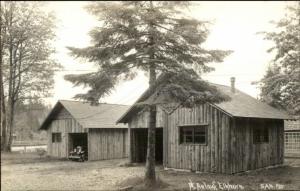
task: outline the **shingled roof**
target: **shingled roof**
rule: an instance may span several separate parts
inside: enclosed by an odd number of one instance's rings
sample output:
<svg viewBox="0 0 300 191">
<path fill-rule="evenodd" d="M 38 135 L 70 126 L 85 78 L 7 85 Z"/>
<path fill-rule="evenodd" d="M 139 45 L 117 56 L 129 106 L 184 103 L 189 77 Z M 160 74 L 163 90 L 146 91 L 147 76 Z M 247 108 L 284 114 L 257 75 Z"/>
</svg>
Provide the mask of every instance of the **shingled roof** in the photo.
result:
<svg viewBox="0 0 300 191">
<path fill-rule="evenodd" d="M 231 98 L 229 101 L 225 101 L 220 103 L 214 103 L 214 105 L 225 112 L 232 117 L 238 117 L 257 118 L 280 119 L 291 119 L 291 117 L 285 112 L 272 107 L 265 103 L 260 101 L 245 93 L 236 89 L 234 94 L 231 90 L 231 87 L 212 83 L 208 83 L 214 86 L 223 93 Z M 121 123 L 127 123 L 130 118 L 130 116 L 137 112 L 140 109 L 134 105 L 116 122 Z M 148 98 L 147 89 L 142 96 L 138 99 L 136 103 L 144 101 Z"/>
<path fill-rule="evenodd" d="M 265 103 L 260 101 L 245 93 L 236 89 L 234 94 L 233 92 L 232 94 L 231 88 L 227 86 L 223 85 L 215 84 L 210 83 L 215 86 L 221 91 L 227 95 L 231 98 L 231 100 L 215 104 L 216 106 L 225 111 L 231 115 L 235 117 L 261 118 L 278 119 L 290 119 L 291 117 L 285 112 L 272 107 Z"/>
<path fill-rule="evenodd" d="M 127 128 L 127 125 L 121 124 L 116 124 L 117 119 L 125 112 L 130 108 L 126 105 L 113 104 L 101 103 L 96 106 L 90 105 L 90 103 L 83 102 L 77 101 L 59 100 L 54 107 L 50 112 L 42 124 L 40 129 L 47 129 L 49 125 L 57 113 L 63 108 L 65 108 L 78 123 L 84 128 Z"/>
</svg>

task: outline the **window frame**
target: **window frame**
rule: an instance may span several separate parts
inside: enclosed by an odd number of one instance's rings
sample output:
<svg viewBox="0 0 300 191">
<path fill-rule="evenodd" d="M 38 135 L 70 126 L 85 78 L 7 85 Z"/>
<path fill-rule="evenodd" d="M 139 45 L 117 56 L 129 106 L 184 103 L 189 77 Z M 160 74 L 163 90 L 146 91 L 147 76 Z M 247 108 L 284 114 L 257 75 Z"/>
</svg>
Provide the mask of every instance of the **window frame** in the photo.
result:
<svg viewBox="0 0 300 191">
<path fill-rule="evenodd" d="M 62 141 L 62 134 L 59 132 L 53 132 L 52 135 L 52 143 L 61 143 Z"/>
<path fill-rule="evenodd" d="M 253 134 L 252 139 L 253 137 L 253 143 L 256 144 L 268 144 L 270 141 L 270 135 L 269 128 L 267 127 L 254 127 L 253 130 Z"/>
<path fill-rule="evenodd" d="M 178 125 L 178 144 L 181 145 L 198 145 L 207 146 L 208 142 L 208 124 L 206 123 L 202 124 L 194 124 Z M 195 143 L 195 130 L 198 128 L 204 129 L 204 134 L 205 142 L 203 143 Z M 183 136 L 185 135 L 181 135 L 182 129 L 185 129 L 183 128 L 192 129 L 192 142 L 185 142 L 182 140 L 182 136 L 185 137 Z"/>
</svg>

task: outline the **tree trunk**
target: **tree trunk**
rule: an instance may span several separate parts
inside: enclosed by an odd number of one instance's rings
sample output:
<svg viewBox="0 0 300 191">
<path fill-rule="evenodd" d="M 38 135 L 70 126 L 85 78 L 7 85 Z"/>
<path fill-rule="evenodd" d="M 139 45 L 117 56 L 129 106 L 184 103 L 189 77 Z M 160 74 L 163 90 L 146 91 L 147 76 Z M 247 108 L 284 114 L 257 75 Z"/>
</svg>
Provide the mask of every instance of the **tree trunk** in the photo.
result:
<svg viewBox="0 0 300 191">
<path fill-rule="evenodd" d="M 7 151 L 8 147 L 7 146 L 7 132 L 6 115 L 6 111 L 4 91 L 3 80 L 3 58 L 4 52 L 3 54 L 4 48 L 4 37 L 6 34 L 6 28 L 3 20 L 3 15 L 1 15 L 0 25 L 0 33 L 1 37 L 0 42 L 0 109 L 1 107 L 0 116 L 1 136 L 1 151 Z M 0 8 L 1 12 L 3 11 L 2 2 L 0 2 Z"/>
<path fill-rule="evenodd" d="M 3 67 L 2 69 L 3 61 L 3 42 L 1 38 L 0 49 L 0 107 L 1 109 L 0 114 L 0 118 L 1 136 L 1 151 L 2 151 L 6 150 L 3 148 L 7 148 L 7 141 L 6 120 L 5 102 L 4 92 L 3 81 Z M 0 26 L 0 31 L 2 35 L 2 26 Z"/>
<path fill-rule="evenodd" d="M 0 122 L 1 124 L 1 151 L 6 151 L 7 146 L 6 142 L 7 144 L 7 135 L 6 126 L 5 107 L 4 100 L 2 100 L 2 95 L 1 98 L 1 118 L 0 116 L 1 120 Z"/>
<path fill-rule="evenodd" d="M 6 151 L 11 152 L 11 148 L 13 136 L 12 137 L 13 132 L 13 128 L 14 124 L 13 125 L 14 120 L 14 116 L 15 104 L 14 100 L 9 100 L 8 103 L 8 110 L 7 115 L 8 113 L 7 118 L 7 125 L 9 132 L 8 136 L 7 145 Z"/>
<path fill-rule="evenodd" d="M 1 135 L 1 149 L 2 151 L 7 150 L 3 148 L 7 148 L 7 137 L 6 122 L 6 118 L 5 101 L 4 93 L 3 80 L 3 71 L 2 67 L 3 63 L 3 45 L 1 41 L 0 50 L 0 106 L 1 110 L 0 113 L 0 117 Z"/>
<path fill-rule="evenodd" d="M 147 150 L 146 165 L 145 180 L 145 184 L 147 187 L 151 187 L 155 185 L 156 183 L 155 162 L 155 143 L 156 117 L 156 105 L 151 104 L 149 107 L 149 111 L 150 113 L 149 118 L 148 131 Z M 150 94 L 154 93 L 155 91 L 153 87 L 154 84 L 156 79 L 156 69 L 155 62 L 152 61 L 155 59 L 155 52 L 154 47 L 155 43 L 154 34 L 155 36 L 154 25 L 154 21 L 150 21 L 149 34 L 150 32 L 149 41 L 150 49 L 149 53 L 149 57 L 151 62 L 149 66 L 149 84 Z M 150 11 L 153 11 L 153 4 L 151 0 L 150 3 Z"/>
<path fill-rule="evenodd" d="M 3 119 L 4 114 L 3 109 L 3 105 L 2 103 L 4 98 L 3 93 L 2 93 L 4 89 L 3 88 L 2 68 L 3 54 L 3 37 L 2 32 L 3 34 L 2 28 L 3 26 L 2 15 L 0 15 L 0 119 L 1 137 L 1 151 L 3 150 L 4 142 L 5 129 L 3 125 Z M 2 13 L 2 2 L 0 2 L 0 13 Z"/>
<path fill-rule="evenodd" d="M 149 116 L 148 131 L 147 150 L 146 164 L 145 181 L 146 186 L 151 187 L 149 186 L 154 186 L 156 183 L 155 164 L 155 144 L 156 140 L 155 140 L 156 120 L 156 105 L 150 105 L 149 108 L 150 115 Z M 153 89 L 152 86 L 156 79 L 155 65 L 152 65 L 152 67 L 150 67 L 150 78 L 149 83 L 150 85 L 149 90 Z"/>
<path fill-rule="evenodd" d="M 11 150 L 12 137 L 11 139 L 12 133 L 13 118 L 14 110 L 14 97 L 13 99 L 14 91 L 13 87 L 14 85 L 14 69 L 15 69 L 13 57 L 14 57 L 14 49 L 13 38 L 10 33 L 8 37 L 8 41 L 9 59 L 9 77 L 8 81 L 9 83 L 8 90 L 8 94 L 7 109 L 6 113 L 7 127 L 6 125 L 7 131 L 7 140 L 4 150 L 10 152 Z M 11 31 L 12 29 L 13 11 L 13 4 L 10 4 L 9 17 L 8 27 L 8 31 L 12 32 Z"/>
</svg>

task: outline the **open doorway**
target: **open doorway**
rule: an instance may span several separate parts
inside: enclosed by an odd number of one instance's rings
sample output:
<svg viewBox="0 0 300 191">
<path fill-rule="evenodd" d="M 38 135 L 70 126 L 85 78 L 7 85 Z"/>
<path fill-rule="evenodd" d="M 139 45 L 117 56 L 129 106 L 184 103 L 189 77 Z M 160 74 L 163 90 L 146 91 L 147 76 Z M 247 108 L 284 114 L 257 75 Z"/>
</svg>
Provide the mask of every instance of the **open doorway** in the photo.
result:
<svg viewBox="0 0 300 191">
<path fill-rule="evenodd" d="M 156 131 L 156 138 L 155 153 L 156 163 L 158 164 L 162 164 L 163 162 L 163 128 L 157 128 Z"/>
<path fill-rule="evenodd" d="M 87 135 L 87 133 L 69 133 L 69 152 L 78 146 L 81 146 L 83 151 L 85 151 L 85 154 L 87 160 L 88 152 Z"/>
<path fill-rule="evenodd" d="M 136 162 L 144 162 L 146 161 L 147 151 L 147 145 L 148 133 L 148 129 L 144 128 L 139 128 L 141 129 L 133 129 L 133 135 L 132 133 L 133 143 L 132 153 L 133 155 L 133 161 Z M 156 128 L 156 138 L 155 151 L 155 155 L 156 163 L 158 164 L 162 164 L 163 160 L 163 128 Z"/>
</svg>

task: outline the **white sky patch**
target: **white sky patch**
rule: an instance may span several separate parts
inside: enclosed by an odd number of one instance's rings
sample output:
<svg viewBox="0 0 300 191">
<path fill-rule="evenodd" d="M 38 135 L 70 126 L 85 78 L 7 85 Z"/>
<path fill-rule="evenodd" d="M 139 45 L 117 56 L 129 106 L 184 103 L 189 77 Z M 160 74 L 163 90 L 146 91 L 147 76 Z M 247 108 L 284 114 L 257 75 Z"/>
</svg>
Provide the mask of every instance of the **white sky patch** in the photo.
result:
<svg viewBox="0 0 300 191">
<path fill-rule="evenodd" d="M 206 80 L 215 83 L 226 85 L 230 85 L 230 77 L 236 77 L 236 88 L 254 97 L 258 97 L 260 91 L 250 83 L 259 80 L 262 78 L 271 60 L 273 55 L 266 52 L 272 45 L 273 43 L 263 40 L 263 36 L 255 33 L 262 31 L 270 31 L 274 30 L 274 25 L 268 23 L 272 20 L 277 21 L 284 17 L 286 5 L 290 4 L 293 2 L 282 1 L 276 2 L 263 1 L 259 2 L 194 2 L 194 6 L 190 8 L 189 14 L 195 18 L 201 20 L 214 20 L 214 24 L 210 28 L 210 34 L 205 44 L 207 48 L 214 49 L 233 50 L 234 52 L 221 63 L 213 64 L 216 70 L 202 76 Z M 91 72 L 96 70 L 94 65 L 73 57 L 69 55 L 68 46 L 75 47 L 85 47 L 90 45 L 90 38 L 88 34 L 91 29 L 97 25 L 97 20 L 83 8 L 89 2 L 48 2 L 47 9 L 54 11 L 58 19 L 57 39 L 55 43 L 57 51 L 55 57 L 64 67 L 64 71 L 57 72 L 55 76 L 55 81 L 54 96 L 46 100 L 53 105 L 60 99 L 70 99 L 78 93 L 85 93 L 87 89 L 80 87 L 74 87 L 71 83 L 64 80 L 63 77 L 66 74 L 74 74 Z M 119 104 L 133 104 L 148 86 L 148 78 L 141 73 L 132 81 L 122 83 L 118 85 L 110 96 L 101 101 Z"/>
</svg>

